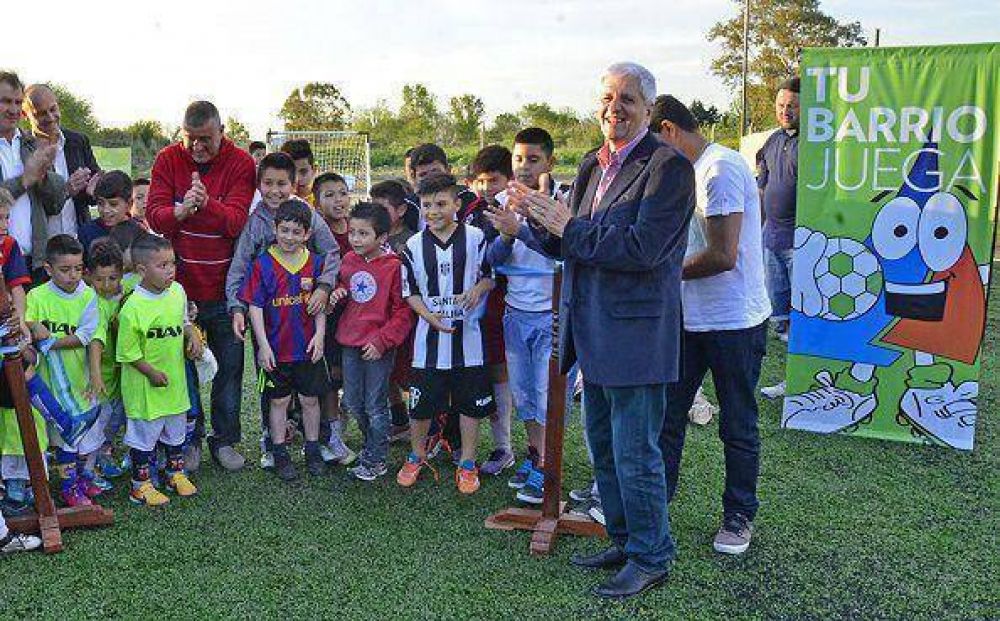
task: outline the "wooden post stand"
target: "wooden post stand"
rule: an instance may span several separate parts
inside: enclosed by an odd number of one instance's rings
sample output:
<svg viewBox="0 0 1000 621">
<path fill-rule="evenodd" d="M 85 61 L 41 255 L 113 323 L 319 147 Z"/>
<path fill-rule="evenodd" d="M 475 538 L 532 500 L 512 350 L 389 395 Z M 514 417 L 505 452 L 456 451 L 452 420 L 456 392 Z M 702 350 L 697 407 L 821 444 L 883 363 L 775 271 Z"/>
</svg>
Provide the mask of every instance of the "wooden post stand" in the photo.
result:
<svg viewBox="0 0 1000 621">
<path fill-rule="evenodd" d="M 40 534 L 43 542 L 43 548 L 46 553 L 54 553 L 63 550 L 61 529 L 112 525 L 114 520 L 113 512 L 98 505 L 56 509 L 51 497 L 44 463 L 38 441 L 35 423 L 27 390 L 22 357 L 18 350 L 3 357 L 4 375 L 11 393 L 35 501 L 36 514 L 5 517 L 9 530 L 22 533 Z M 1 275 L 0 278 L 0 325 L 5 325 L 11 316 L 12 308 L 9 293 Z M 15 345 L 20 335 L 15 329 L 3 338 L 3 345 Z"/>
<path fill-rule="evenodd" d="M 553 347 L 549 362 L 548 377 L 549 381 L 546 416 L 544 470 L 545 477 L 542 510 L 538 510 L 515 507 L 505 509 L 488 517 L 485 522 L 486 528 L 497 530 L 528 530 L 533 532 L 529 550 L 532 555 L 543 555 L 551 552 L 558 534 L 564 533 L 582 536 L 606 536 L 604 528 L 590 519 L 564 512 L 566 503 L 561 501 L 562 467 L 566 396 L 566 376 L 560 373 L 558 353 L 559 333 L 559 307 L 562 275 L 561 266 L 557 265 L 554 273 L 552 302 L 553 310 Z"/>
</svg>

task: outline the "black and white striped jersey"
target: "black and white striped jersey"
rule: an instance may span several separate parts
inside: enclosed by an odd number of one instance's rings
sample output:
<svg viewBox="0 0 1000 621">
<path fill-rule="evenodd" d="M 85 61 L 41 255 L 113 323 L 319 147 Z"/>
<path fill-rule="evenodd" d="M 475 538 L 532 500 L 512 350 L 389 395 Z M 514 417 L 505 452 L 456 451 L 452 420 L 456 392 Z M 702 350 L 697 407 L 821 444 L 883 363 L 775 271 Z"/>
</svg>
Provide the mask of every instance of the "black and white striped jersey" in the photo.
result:
<svg viewBox="0 0 1000 621">
<path fill-rule="evenodd" d="M 460 222 L 448 241 L 442 242 L 431 231 L 426 229 L 410 238 L 402 250 L 402 280 L 403 298 L 419 294 L 429 310 L 442 316 L 446 323 L 455 328 L 455 332 L 450 334 L 433 329 L 422 317 L 418 319 L 415 335 L 412 368 L 449 369 L 484 365 L 484 345 L 480 322 L 485 307 L 486 295 L 478 307 L 467 311 L 462 306 L 462 295 L 471 289 L 484 276 L 491 275 L 485 260 L 486 241 L 482 230 Z"/>
</svg>

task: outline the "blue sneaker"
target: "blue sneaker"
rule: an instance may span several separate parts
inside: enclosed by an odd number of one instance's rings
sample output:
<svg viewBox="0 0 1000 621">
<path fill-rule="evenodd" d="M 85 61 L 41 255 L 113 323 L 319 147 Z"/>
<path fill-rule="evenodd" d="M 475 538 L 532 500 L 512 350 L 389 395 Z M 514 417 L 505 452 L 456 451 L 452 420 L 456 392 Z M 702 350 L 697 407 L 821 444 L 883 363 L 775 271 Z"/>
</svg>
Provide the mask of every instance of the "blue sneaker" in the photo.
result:
<svg viewBox="0 0 1000 621">
<path fill-rule="evenodd" d="M 88 473 L 89 482 L 103 491 L 108 491 L 113 489 L 114 485 L 98 472 Z"/>
<path fill-rule="evenodd" d="M 535 505 L 542 505 L 544 494 L 544 474 L 541 470 L 532 469 L 524 486 L 517 492 L 516 497 L 519 501 Z"/>
<path fill-rule="evenodd" d="M 508 479 L 508 487 L 519 490 L 523 488 L 527 481 L 531 472 L 535 469 L 531 459 L 525 459 L 518 468 L 514 475 Z"/>
<path fill-rule="evenodd" d="M 125 474 L 127 470 L 122 466 L 116 464 L 111 454 L 103 454 L 99 456 L 97 463 L 97 469 L 102 477 L 109 478 L 117 478 Z"/>
<path fill-rule="evenodd" d="M 11 479 L 6 482 L 6 496 L 13 504 L 32 506 L 34 505 L 34 496 L 29 481 L 22 479 Z"/>
</svg>

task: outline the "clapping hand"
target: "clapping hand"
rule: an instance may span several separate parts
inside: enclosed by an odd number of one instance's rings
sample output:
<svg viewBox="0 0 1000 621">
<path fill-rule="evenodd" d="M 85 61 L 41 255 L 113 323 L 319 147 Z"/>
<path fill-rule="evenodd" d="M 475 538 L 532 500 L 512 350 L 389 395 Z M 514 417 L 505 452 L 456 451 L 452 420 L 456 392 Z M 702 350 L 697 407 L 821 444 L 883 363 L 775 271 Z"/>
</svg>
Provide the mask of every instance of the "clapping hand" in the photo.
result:
<svg viewBox="0 0 1000 621">
<path fill-rule="evenodd" d="M 508 200 L 511 209 L 528 217 L 554 235 L 561 237 L 567 224 L 572 217 L 569 208 L 561 201 L 554 199 L 544 192 L 532 189 L 520 182 L 513 181 L 508 184 Z"/>
</svg>

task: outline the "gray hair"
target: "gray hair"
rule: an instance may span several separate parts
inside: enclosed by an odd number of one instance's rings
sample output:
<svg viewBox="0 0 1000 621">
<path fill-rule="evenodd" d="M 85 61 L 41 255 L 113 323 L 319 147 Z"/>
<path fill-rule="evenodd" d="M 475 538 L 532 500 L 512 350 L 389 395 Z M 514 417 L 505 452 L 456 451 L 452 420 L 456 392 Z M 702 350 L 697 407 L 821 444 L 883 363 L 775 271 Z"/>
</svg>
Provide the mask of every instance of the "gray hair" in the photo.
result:
<svg viewBox="0 0 1000 621">
<path fill-rule="evenodd" d="M 222 123 L 220 114 L 215 105 L 208 101 L 195 101 L 190 104 L 185 111 L 184 120 L 184 125 L 190 127 L 201 127 L 214 120 L 220 127 Z"/>
<path fill-rule="evenodd" d="M 633 62 L 619 62 L 611 65 L 606 68 L 602 76 L 602 81 L 606 78 L 612 76 L 620 77 L 625 76 L 635 79 L 638 83 L 643 97 L 647 103 L 652 103 L 655 99 L 657 94 L 655 78 L 651 72 L 643 66 Z"/>
</svg>

